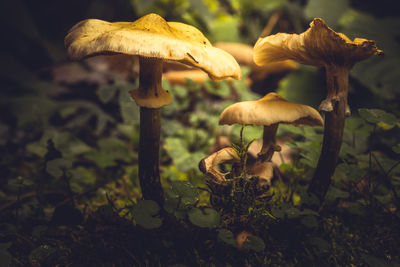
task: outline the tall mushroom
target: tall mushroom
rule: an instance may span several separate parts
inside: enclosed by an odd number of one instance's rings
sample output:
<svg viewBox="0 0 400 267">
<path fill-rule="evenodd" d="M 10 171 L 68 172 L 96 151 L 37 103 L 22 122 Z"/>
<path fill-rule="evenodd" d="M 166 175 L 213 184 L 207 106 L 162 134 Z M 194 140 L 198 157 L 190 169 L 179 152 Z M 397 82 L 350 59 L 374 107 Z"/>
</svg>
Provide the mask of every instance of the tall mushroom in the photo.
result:
<svg viewBox="0 0 400 267">
<path fill-rule="evenodd" d="M 348 74 L 354 64 L 371 56 L 384 54 L 377 48 L 374 41 L 358 38 L 356 38 L 352 41 L 342 33 L 337 33 L 328 27 L 326 23 L 320 18 L 315 18 L 310 24 L 310 28 L 300 34 L 292 34 L 280 33 L 263 38 L 259 38 L 254 47 L 254 60 L 256 64 L 263 65 L 279 61 L 290 59 L 300 63 L 314 66 L 325 67 L 326 75 L 327 97 L 322 102 L 318 109 L 325 114 L 325 123 L 324 136 L 321 154 L 313 177 L 309 188 L 309 192 L 316 194 L 322 202 L 327 191 L 336 166 L 338 155 L 342 141 L 345 117 L 350 111 L 347 104 L 348 86 Z"/>
<path fill-rule="evenodd" d="M 140 107 L 139 176 L 142 194 L 145 199 L 152 199 L 161 204 L 163 203 L 163 191 L 161 187 L 159 172 L 159 157 L 160 129 L 161 121 L 160 108 L 170 103 L 172 98 L 168 91 L 162 90 L 161 83 L 163 61 L 172 60 L 202 69 L 214 80 L 220 80 L 230 77 L 240 79 L 241 74 L 239 66 L 232 56 L 225 52 L 212 46 L 208 40 L 199 30 L 192 26 L 177 22 L 167 22 L 157 14 L 148 14 L 133 22 L 116 22 L 112 23 L 96 19 L 90 19 L 82 21 L 73 26 L 65 38 L 65 44 L 68 55 L 71 59 L 80 60 L 84 58 L 101 54 L 126 54 L 139 56 L 140 71 L 139 80 L 139 88 L 130 92 L 132 97 Z"/>
<path fill-rule="evenodd" d="M 254 168 L 254 173 L 262 173 L 260 169 L 260 165 L 264 165 L 269 169 L 267 173 L 271 174 L 271 169 L 270 162 L 274 152 L 280 150 L 280 148 L 276 143 L 276 133 L 279 123 L 298 125 L 323 126 L 323 121 L 317 110 L 309 106 L 290 102 L 275 93 L 269 93 L 259 100 L 239 102 L 227 107 L 220 116 L 219 124 L 223 125 L 225 124 L 230 125 L 234 124 L 247 125 L 257 125 L 264 126 L 263 138 L 263 142 L 261 150 L 258 154 L 258 158 Z M 263 177 L 267 178 L 271 177 Z"/>
</svg>

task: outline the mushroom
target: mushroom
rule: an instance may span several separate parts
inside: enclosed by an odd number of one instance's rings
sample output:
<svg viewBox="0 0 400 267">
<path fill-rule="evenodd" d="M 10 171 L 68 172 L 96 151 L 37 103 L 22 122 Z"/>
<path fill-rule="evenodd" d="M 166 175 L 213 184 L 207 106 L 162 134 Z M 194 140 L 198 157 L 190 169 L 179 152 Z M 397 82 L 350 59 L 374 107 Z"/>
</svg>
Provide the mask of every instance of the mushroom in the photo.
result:
<svg viewBox="0 0 400 267">
<path fill-rule="evenodd" d="M 263 137 L 263 142 L 261 150 L 258 154 L 257 160 L 253 168 L 255 170 L 250 170 L 249 173 L 263 173 L 256 169 L 265 162 L 270 162 L 274 152 L 276 151 L 280 151 L 280 147 L 276 143 L 276 134 L 279 123 L 298 125 L 323 126 L 323 120 L 317 110 L 309 106 L 290 102 L 275 93 L 269 93 L 259 100 L 239 102 L 227 107 L 220 116 L 219 124 L 222 125 L 226 124 L 229 125 L 235 124 L 248 125 L 257 125 L 264 126 Z M 265 179 L 269 179 L 272 177 L 262 177 Z M 266 173 L 271 173 L 271 171 L 267 171 Z"/>
<path fill-rule="evenodd" d="M 216 166 L 223 163 L 235 163 L 240 162 L 240 159 L 236 151 L 231 147 L 227 147 L 213 153 L 200 161 L 199 165 L 199 169 L 205 174 L 209 176 L 214 179 L 215 182 L 220 183 L 224 181 L 226 181 L 225 176 L 225 175 L 220 172 L 216 169 Z"/>
<path fill-rule="evenodd" d="M 241 250 L 244 249 L 244 243 L 247 242 L 248 242 L 248 237 L 254 236 L 253 235 L 252 233 L 245 230 L 243 230 L 237 234 L 235 239 L 237 247 Z"/>
<path fill-rule="evenodd" d="M 352 41 L 345 35 L 341 33 L 337 33 L 328 27 L 326 23 L 320 18 L 315 18 L 310 24 L 310 28 L 300 34 L 294 34 L 280 33 L 263 38 L 259 38 L 254 47 L 254 62 L 260 66 L 289 59 L 299 62 L 299 63 L 321 67 L 325 67 L 326 74 L 327 96 L 321 103 L 319 110 L 325 113 L 325 123 L 324 136 L 321 154 L 313 177 L 309 188 L 309 192 L 315 194 L 322 201 L 329 187 L 330 181 L 335 169 L 342 140 L 345 116 L 349 115 L 350 111 L 347 104 L 348 86 L 348 76 L 349 72 L 355 63 L 368 58 L 374 55 L 382 55 L 383 51 L 378 49 L 374 41 L 360 38 L 356 38 Z"/>
<path fill-rule="evenodd" d="M 161 84 L 163 61 L 168 60 L 175 61 L 202 69 L 214 80 L 220 80 L 230 77 L 237 79 L 241 77 L 240 67 L 231 55 L 212 46 L 209 41 L 199 30 L 192 26 L 177 22 L 167 22 L 159 15 L 151 13 L 133 22 L 116 22 L 112 23 L 96 19 L 88 19 L 80 22 L 73 26 L 65 38 L 65 44 L 69 58 L 76 60 L 80 60 L 84 58 L 101 54 L 126 54 L 139 56 L 140 71 L 139 78 L 139 88 L 130 92 L 133 99 L 140 107 L 140 134 L 139 157 L 139 177 L 143 198 L 154 200 L 161 205 L 164 199 L 159 174 L 159 154 L 161 115 L 160 108 L 170 103 L 172 98 L 169 92 L 162 89 Z"/>
</svg>

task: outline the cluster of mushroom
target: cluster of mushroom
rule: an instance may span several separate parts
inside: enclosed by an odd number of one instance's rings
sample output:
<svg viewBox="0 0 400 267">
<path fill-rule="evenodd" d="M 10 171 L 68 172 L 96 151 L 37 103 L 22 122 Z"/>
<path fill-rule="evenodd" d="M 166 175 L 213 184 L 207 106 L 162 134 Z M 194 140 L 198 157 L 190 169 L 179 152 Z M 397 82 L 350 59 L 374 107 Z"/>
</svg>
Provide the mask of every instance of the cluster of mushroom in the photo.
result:
<svg viewBox="0 0 400 267">
<path fill-rule="evenodd" d="M 162 205 L 164 200 L 163 192 L 160 181 L 159 166 L 159 154 L 161 119 L 160 108 L 172 101 L 171 95 L 161 87 L 162 70 L 164 61 L 176 61 L 205 71 L 212 80 L 222 80 L 228 78 L 241 79 L 241 73 L 239 65 L 231 55 L 220 49 L 213 47 L 205 36 L 196 27 L 177 22 L 168 22 L 158 15 L 151 13 L 140 18 L 133 22 L 116 22 L 112 23 L 96 19 L 88 19 L 80 22 L 71 28 L 65 39 L 65 45 L 69 57 L 74 60 L 79 60 L 96 55 L 125 54 L 139 57 L 140 70 L 139 79 L 139 88 L 130 92 L 133 99 L 140 108 L 140 133 L 139 156 L 139 179 L 143 198 L 155 200 L 158 204 Z"/>
<path fill-rule="evenodd" d="M 230 125 L 234 124 L 245 125 L 253 125 L 264 126 L 262 141 L 262 148 L 258 154 L 255 164 L 248 169 L 248 174 L 252 176 L 258 176 L 260 180 L 260 184 L 269 184 L 273 176 L 273 165 L 271 159 L 275 151 L 279 151 L 282 149 L 276 143 L 276 132 L 280 123 L 298 125 L 323 126 L 323 120 L 318 111 L 311 107 L 304 105 L 291 102 L 287 100 L 275 93 L 269 93 L 259 100 L 253 101 L 247 101 L 236 103 L 228 107 L 221 113 L 219 123 L 221 125 Z M 212 178 L 219 183 L 226 180 L 224 175 L 216 169 L 218 164 L 227 163 L 239 163 L 240 159 L 235 150 L 231 146 L 220 150 L 203 159 L 199 164 L 200 170 Z"/>
<path fill-rule="evenodd" d="M 164 61 L 175 61 L 203 70 L 211 79 L 218 80 L 229 78 L 241 79 L 240 67 L 232 55 L 211 45 L 207 38 L 197 28 L 178 22 L 167 22 L 156 14 L 148 14 L 133 22 L 116 22 L 112 23 L 96 19 L 83 20 L 72 27 L 65 39 L 68 56 L 72 59 L 79 60 L 96 55 L 125 54 L 139 57 L 140 68 L 139 88 L 130 92 L 132 97 L 140 109 L 139 178 L 143 197 L 162 204 L 164 199 L 159 174 L 159 156 L 161 119 L 160 108 L 172 101 L 171 95 L 160 86 Z M 260 176 L 267 181 L 272 177 L 272 167 L 271 158 L 274 152 L 280 149 L 276 144 L 276 133 L 279 122 L 297 125 L 303 124 L 315 126 L 325 125 L 322 152 L 309 190 L 320 197 L 324 196 L 334 171 L 342 139 L 345 115 L 349 111 L 347 102 L 348 82 L 348 73 L 354 64 L 373 55 L 379 55 L 383 52 L 377 48 L 374 41 L 356 38 L 353 42 L 343 34 L 335 32 L 328 27 L 322 19 L 313 19 L 308 30 L 301 34 L 289 34 L 283 33 L 259 38 L 254 47 L 253 53 L 254 63 L 260 66 L 286 60 L 291 60 L 304 64 L 326 67 L 327 97 L 321 104 L 319 110 L 325 113 L 325 124 L 318 112 L 312 108 L 304 105 L 292 103 L 273 93 L 268 94 L 258 101 L 248 101 L 234 104 L 221 113 L 220 124 L 264 125 L 263 144 L 255 165 L 249 170 L 249 174 Z M 224 148 L 201 161 L 200 169 L 211 176 L 218 182 L 225 181 L 225 176 L 214 168 L 222 162 L 239 160 L 236 152 L 231 148 Z"/>
</svg>

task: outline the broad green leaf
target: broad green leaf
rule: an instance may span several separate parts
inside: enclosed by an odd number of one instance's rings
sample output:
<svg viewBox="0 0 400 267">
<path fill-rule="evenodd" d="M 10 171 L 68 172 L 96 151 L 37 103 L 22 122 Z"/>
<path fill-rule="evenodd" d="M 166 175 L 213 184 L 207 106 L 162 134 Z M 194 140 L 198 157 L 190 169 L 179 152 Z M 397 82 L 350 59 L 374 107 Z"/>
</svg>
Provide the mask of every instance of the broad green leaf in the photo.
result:
<svg viewBox="0 0 400 267">
<path fill-rule="evenodd" d="M 47 129 L 43 134 L 40 140 L 36 142 L 28 144 L 26 148 L 29 152 L 36 154 L 42 157 L 46 154 L 47 150 L 47 142 L 50 138 L 54 141 L 55 148 L 61 152 L 64 158 L 70 158 L 70 157 L 90 151 L 92 148 L 76 137 L 70 133 L 66 132 L 60 132 L 54 129 Z"/>
<path fill-rule="evenodd" d="M 99 150 L 95 149 L 92 150 L 85 154 L 85 158 L 86 158 L 95 162 L 98 167 L 103 168 L 111 167 L 116 165 L 115 158 L 113 154 L 106 151 Z"/>
<path fill-rule="evenodd" d="M 330 186 L 325 198 L 328 201 L 333 201 L 339 198 L 348 198 L 350 194 L 349 193 L 338 188 L 334 186 Z"/>
<path fill-rule="evenodd" d="M 236 241 L 234 236 L 232 232 L 226 229 L 222 229 L 218 231 L 218 239 L 225 243 L 230 245 L 236 247 Z"/>
<path fill-rule="evenodd" d="M 368 122 L 375 124 L 377 124 L 382 122 L 389 125 L 393 125 L 397 123 L 397 117 L 392 114 L 380 109 L 369 109 L 361 108 L 359 109 L 358 110 L 359 114 L 362 118 Z"/>
<path fill-rule="evenodd" d="M 205 82 L 204 81 L 203 85 L 206 90 L 207 91 L 211 94 L 218 96 L 219 96 L 222 98 L 229 96 L 231 94 L 231 90 L 229 84 L 225 81 L 216 82 L 216 81 L 209 80 Z"/>
<path fill-rule="evenodd" d="M 211 208 L 206 208 L 202 209 L 198 208 L 192 208 L 188 213 L 188 215 L 190 222 L 197 226 L 204 228 L 214 228 L 219 226 L 220 222 L 220 214 L 215 210 Z"/>
<path fill-rule="evenodd" d="M 256 236 L 248 236 L 246 241 L 243 244 L 243 248 L 245 249 L 252 250 L 256 252 L 260 252 L 264 250 L 265 248 L 265 244 L 263 240 L 260 237 Z"/>
<path fill-rule="evenodd" d="M 72 168 L 72 161 L 67 159 L 61 158 L 56 158 L 58 159 L 51 160 L 46 163 L 46 172 L 56 178 L 60 177 L 63 175 L 64 171 L 66 171 Z"/>
<path fill-rule="evenodd" d="M 290 208 L 290 205 L 288 203 L 282 202 L 284 203 L 279 203 L 279 205 L 275 206 L 274 205 L 271 209 L 271 214 L 275 217 L 279 218 L 280 219 L 284 219 L 286 214 L 286 210 Z"/>
<path fill-rule="evenodd" d="M 139 225 L 146 229 L 152 229 L 157 228 L 161 226 L 162 222 L 160 218 L 154 216 L 158 214 L 160 208 L 156 202 L 152 200 L 139 200 L 132 208 L 132 213 L 133 217 L 138 225 Z"/>
<path fill-rule="evenodd" d="M 198 192 L 197 190 L 190 182 L 186 181 L 173 181 L 171 185 L 171 189 L 167 192 L 168 197 L 174 199 L 180 199 L 180 204 L 184 206 L 193 205 L 198 201 Z"/>
<path fill-rule="evenodd" d="M 358 166 L 354 165 L 350 165 L 345 163 L 340 163 L 336 168 L 333 178 L 335 181 L 346 182 L 359 182 L 366 174 L 366 170 L 363 169 Z"/>
<path fill-rule="evenodd" d="M 187 150 L 185 140 L 182 140 L 182 138 L 170 137 L 172 138 L 166 138 L 164 147 L 173 160 L 174 163 L 180 172 L 187 172 L 190 170 L 198 170 L 198 164 L 201 159 L 205 157 L 205 153 L 201 152 L 195 152 L 191 153 Z"/>
<path fill-rule="evenodd" d="M 120 111 L 124 123 L 129 124 L 138 123 L 139 121 L 139 117 L 140 113 L 139 108 L 133 100 L 131 96 L 128 91 L 130 91 L 126 88 L 122 88 L 119 92 L 119 99 L 118 99 Z"/>
<path fill-rule="evenodd" d="M 103 103 L 107 103 L 111 101 L 115 95 L 117 93 L 118 89 L 115 85 L 103 85 L 99 87 L 96 92 L 99 98 Z"/>
<path fill-rule="evenodd" d="M 310 216 L 306 216 L 301 219 L 301 223 L 308 228 L 314 228 L 318 227 L 318 221 L 315 216 L 314 216 L 308 215 Z"/>
</svg>

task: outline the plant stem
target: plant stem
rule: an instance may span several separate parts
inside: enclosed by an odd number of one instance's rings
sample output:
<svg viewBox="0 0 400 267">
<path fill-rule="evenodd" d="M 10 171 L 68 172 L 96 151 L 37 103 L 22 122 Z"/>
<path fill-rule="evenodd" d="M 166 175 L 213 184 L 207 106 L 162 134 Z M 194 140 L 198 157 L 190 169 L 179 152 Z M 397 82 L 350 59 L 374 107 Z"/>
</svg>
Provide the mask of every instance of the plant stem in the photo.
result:
<svg viewBox="0 0 400 267">
<path fill-rule="evenodd" d="M 327 192 L 337 164 L 338 155 L 341 147 L 345 119 L 345 115 L 347 103 L 348 87 L 348 76 L 349 70 L 347 67 L 331 66 L 326 66 L 327 97 L 321 104 L 319 108 L 321 112 L 325 112 L 325 118 L 324 135 L 321 153 L 319 159 L 315 172 L 309 187 L 308 192 L 316 195 L 322 203 Z"/>
</svg>

